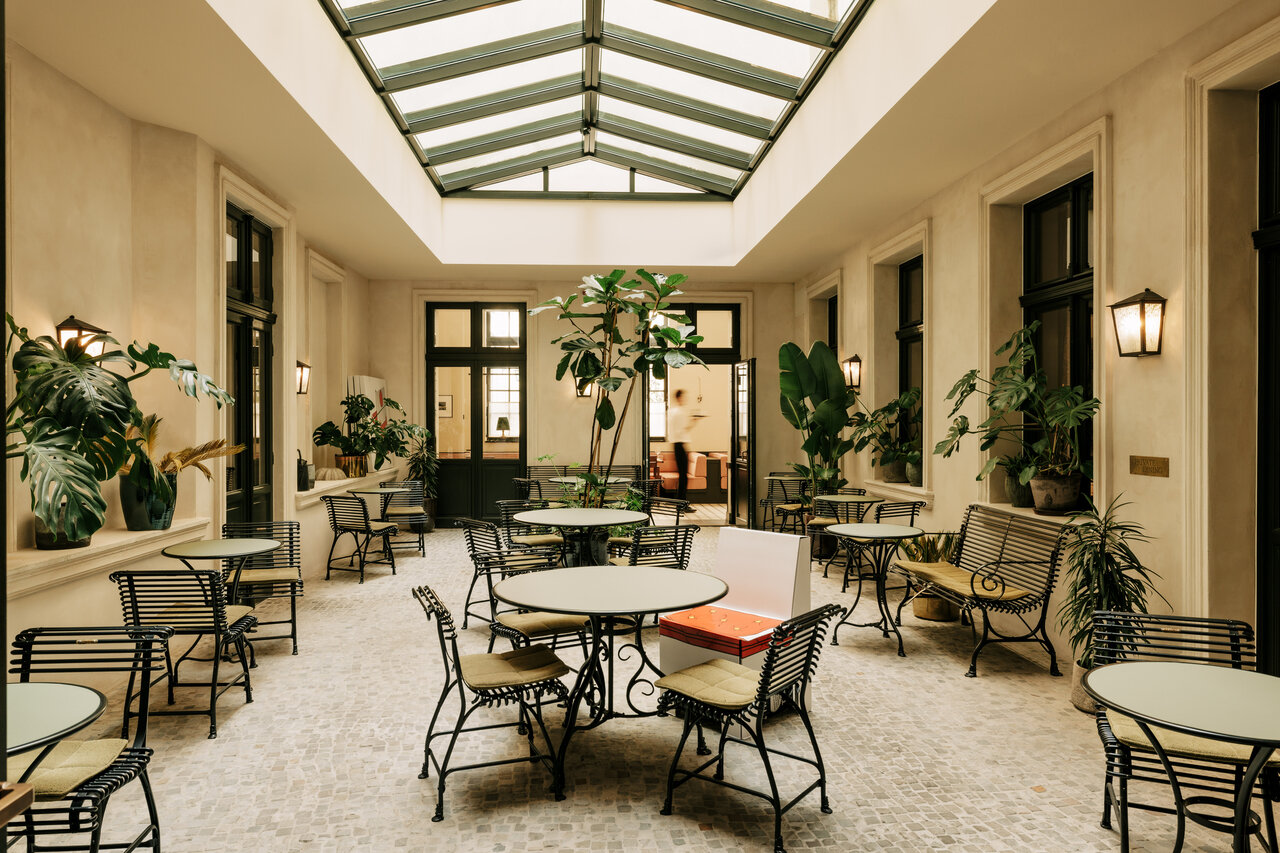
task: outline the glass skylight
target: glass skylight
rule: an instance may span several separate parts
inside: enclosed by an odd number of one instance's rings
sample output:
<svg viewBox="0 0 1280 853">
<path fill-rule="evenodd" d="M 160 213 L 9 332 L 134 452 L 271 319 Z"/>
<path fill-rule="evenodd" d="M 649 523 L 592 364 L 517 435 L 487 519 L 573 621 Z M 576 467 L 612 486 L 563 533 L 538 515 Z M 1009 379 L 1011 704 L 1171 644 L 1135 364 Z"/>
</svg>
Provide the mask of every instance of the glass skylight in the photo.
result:
<svg viewBox="0 0 1280 853">
<path fill-rule="evenodd" d="M 320 0 L 443 195 L 513 192 L 628 197 L 633 193 L 731 199 L 741 188 L 799 106 L 801 97 L 846 39 L 872 0 L 513 0 L 485 6 L 483 0 Z"/>
</svg>

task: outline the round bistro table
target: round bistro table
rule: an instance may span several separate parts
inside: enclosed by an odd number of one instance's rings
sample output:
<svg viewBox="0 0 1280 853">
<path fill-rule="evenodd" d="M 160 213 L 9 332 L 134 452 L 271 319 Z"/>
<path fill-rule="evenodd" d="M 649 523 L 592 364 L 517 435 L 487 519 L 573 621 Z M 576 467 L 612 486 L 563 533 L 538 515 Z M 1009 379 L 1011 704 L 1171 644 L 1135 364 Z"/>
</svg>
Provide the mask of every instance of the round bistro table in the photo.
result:
<svg viewBox="0 0 1280 853">
<path fill-rule="evenodd" d="M 249 557 L 271 552 L 280 548 L 282 543 L 277 540 L 254 538 L 223 538 L 188 542 L 170 546 L 162 550 L 162 555 L 179 560 L 194 571 L 193 561 L 218 560 L 239 560 L 230 578 L 231 588 L 228 601 L 235 604 L 238 600 L 238 589 L 241 573 Z"/>
<path fill-rule="evenodd" d="M 1081 685 L 1098 704 L 1133 718 L 1156 752 L 1168 776 L 1174 794 L 1178 823 L 1174 852 L 1181 851 L 1186 818 L 1208 828 L 1233 833 L 1233 850 L 1242 853 L 1250 849 L 1251 825 L 1258 825 L 1258 818 L 1249 808 L 1255 780 L 1276 748 L 1280 746 L 1280 678 L 1258 672 L 1204 664 L 1167 661 L 1133 661 L 1104 665 L 1085 674 Z M 1250 759 L 1240 779 L 1234 803 L 1210 796 L 1184 797 L 1169 758 L 1152 729 L 1152 725 L 1195 736 L 1253 747 Z M 1232 809 L 1233 819 L 1230 830 L 1221 816 L 1192 810 L 1200 806 Z"/>
<path fill-rule="evenodd" d="M 49 747 L 89 725 L 100 717 L 106 708 L 106 697 L 95 689 L 77 684 L 50 682 L 20 682 L 6 684 L 6 752 L 10 756 L 42 747 Z"/>
<path fill-rule="evenodd" d="M 395 495 L 408 493 L 410 489 L 403 487 L 377 486 L 347 490 L 349 494 L 360 496 L 376 496 L 381 498 L 379 516 L 379 520 L 386 520 L 386 511 L 391 498 Z"/>
<path fill-rule="evenodd" d="M 638 511 L 603 508 L 583 508 L 566 507 L 522 511 L 514 516 L 515 521 L 533 526 L 553 527 L 560 530 L 571 547 L 566 555 L 567 561 L 576 566 L 589 566 L 607 563 L 607 528 L 615 526 L 641 523 L 648 520 L 648 515 Z M 600 537 L 595 531 L 606 530 L 606 535 Z"/>
<path fill-rule="evenodd" d="M 606 633 L 612 638 L 612 627 L 620 617 L 635 619 L 635 647 L 641 657 L 639 667 L 626 686 L 629 706 L 631 690 L 642 682 L 652 690 L 652 680 L 642 677 L 646 666 L 659 676 L 663 674 L 644 653 L 640 630 L 643 614 L 681 610 L 717 601 L 729 592 L 726 582 L 711 575 L 662 567 L 601 565 L 542 570 L 507 578 L 494 587 L 495 598 L 523 609 L 588 616 L 592 646 L 569 694 L 564 733 L 556 756 L 553 785 L 557 799 L 564 799 L 565 776 L 564 767 L 570 741 L 577 730 L 594 728 L 612 717 L 653 715 L 656 711 L 641 712 L 632 705 L 633 713 L 615 711 L 613 697 L 613 660 L 632 645 L 622 646 L 615 656 L 606 640 Z M 577 719 L 581 703 L 593 685 L 603 694 L 592 705 L 591 721 L 579 727 Z"/>
<path fill-rule="evenodd" d="M 838 645 L 838 630 L 844 626 L 880 628 L 885 638 L 889 638 L 891 630 L 896 636 L 898 644 L 898 656 L 906 657 L 901 633 L 890 613 L 886 597 L 886 583 L 888 569 L 901 540 L 918 537 L 924 533 L 922 529 L 910 526 L 872 523 L 831 525 L 827 530 L 838 538 L 862 540 L 857 544 L 869 553 L 876 584 L 876 599 L 881 618 L 872 623 L 853 623 L 849 621 L 854 611 L 857 601 L 847 611 L 833 631 L 832 645 Z M 852 543 L 846 543 L 846 549 L 852 549 Z"/>
</svg>

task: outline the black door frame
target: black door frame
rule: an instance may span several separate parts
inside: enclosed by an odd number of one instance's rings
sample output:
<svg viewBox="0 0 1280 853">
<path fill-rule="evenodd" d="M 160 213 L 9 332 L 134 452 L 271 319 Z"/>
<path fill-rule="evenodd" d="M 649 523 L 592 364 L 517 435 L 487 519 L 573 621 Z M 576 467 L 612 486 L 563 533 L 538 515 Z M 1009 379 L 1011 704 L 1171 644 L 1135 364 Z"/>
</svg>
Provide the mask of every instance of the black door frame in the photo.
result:
<svg viewBox="0 0 1280 853">
<path fill-rule="evenodd" d="M 1259 670 L 1280 676 L 1280 476 L 1280 389 L 1280 343 L 1275 339 L 1280 327 L 1280 82 L 1261 91 L 1259 97 L 1259 227 L 1252 237 L 1258 256 L 1258 422 L 1257 438 L 1258 458 L 1257 501 L 1256 621 Z"/>
<path fill-rule="evenodd" d="M 754 357 L 733 364 L 730 375 L 731 437 L 729 455 L 728 524 L 742 527 L 737 513 L 739 480 L 745 484 L 746 527 L 752 529 L 757 527 L 755 488 L 756 456 L 756 435 L 757 429 L 755 384 L 756 360 Z M 745 462 L 739 451 L 742 438 L 739 432 L 738 392 L 739 379 L 744 373 L 747 386 L 746 414 L 748 425 L 745 452 Z M 745 471 L 739 470 L 745 464 Z"/>
</svg>

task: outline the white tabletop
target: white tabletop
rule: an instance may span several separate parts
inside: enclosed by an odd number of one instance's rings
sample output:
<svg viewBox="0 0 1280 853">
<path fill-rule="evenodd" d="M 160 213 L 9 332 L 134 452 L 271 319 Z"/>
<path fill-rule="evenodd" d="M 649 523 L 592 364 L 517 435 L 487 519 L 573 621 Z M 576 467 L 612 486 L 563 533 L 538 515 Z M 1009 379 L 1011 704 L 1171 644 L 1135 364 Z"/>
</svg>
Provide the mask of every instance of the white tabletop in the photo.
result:
<svg viewBox="0 0 1280 853">
<path fill-rule="evenodd" d="M 913 538 L 925 534 L 922 529 L 904 525 L 869 523 L 850 523 L 833 525 L 827 528 L 827 532 L 837 536 L 842 536 L 861 539 L 878 539 L 891 540 Z"/>
<path fill-rule="evenodd" d="M 220 539 L 202 540 L 177 544 L 163 549 L 162 554 L 167 557 L 191 560 L 217 559 L 246 557 L 271 552 L 281 547 L 281 542 L 269 539 L 247 538 Z"/>
<path fill-rule="evenodd" d="M 530 572 L 503 580 L 493 590 L 497 598 L 518 607 L 534 610 L 587 615 L 616 615 L 672 611 L 703 605 L 720 599 L 729 592 L 727 584 L 719 578 L 702 573 L 650 566 L 581 566 Z"/>
<path fill-rule="evenodd" d="M 7 754 L 12 755 L 37 748 L 72 734 L 90 724 L 102 714 L 106 706 L 106 697 L 97 690 L 82 685 L 48 682 L 7 683 L 6 690 L 6 734 Z"/>
<path fill-rule="evenodd" d="M 832 503 L 868 503 L 881 502 L 885 499 L 879 497 L 852 495 L 837 494 L 833 495 L 821 495 L 814 498 L 815 502 L 820 501 L 824 501 Z"/>
<path fill-rule="evenodd" d="M 585 481 L 583 475 L 568 476 L 552 477 L 548 480 L 559 484 L 572 485 L 578 485 Z M 606 483 L 611 484 L 619 484 L 632 482 L 630 478 L 614 475 L 607 477 Z"/>
<path fill-rule="evenodd" d="M 585 508 L 565 507 L 567 508 L 527 510 L 516 514 L 514 520 L 524 524 L 557 527 L 579 527 L 588 528 L 640 523 L 648 519 L 648 515 L 642 512 L 629 510 L 601 508 Z"/>
<path fill-rule="evenodd" d="M 1088 693 L 1103 706 L 1162 727 L 1230 742 L 1280 747 L 1280 678 L 1256 672 L 1212 665 L 1167 661 L 1135 661 L 1104 665 L 1084 675 L 1083 685 Z"/>
</svg>

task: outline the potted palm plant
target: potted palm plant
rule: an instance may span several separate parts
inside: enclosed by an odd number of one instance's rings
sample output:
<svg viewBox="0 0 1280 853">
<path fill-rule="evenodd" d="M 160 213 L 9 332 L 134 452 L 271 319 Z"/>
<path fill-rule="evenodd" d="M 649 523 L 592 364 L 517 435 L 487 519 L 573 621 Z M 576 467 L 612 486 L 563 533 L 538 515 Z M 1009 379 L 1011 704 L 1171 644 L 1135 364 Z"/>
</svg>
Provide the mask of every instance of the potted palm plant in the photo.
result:
<svg viewBox="0 0 1280 853">
<path fill-rule="evenodd" d="M 157 456 L 156 446 L 161 418 L 154 414 L 145 416 L 139 424 L 130 426 L 126 434 L 134 450 L 120 470 L 119 489 L 122 510 L 127 529 L 136 531 L 170 529 L 177 498 L 178 473 L 187 468 L 196 468 L 212 482 L 213 474 L 204 463 L 215 459 L 233 456 L 244 450 L 244 445 L 230 445 L 226 439 L 219 439 Z"/>
<path fill-rule="evenodd" d="M 6 457 L 23 459 L 20 475 L 30 488 L 32 509 L 36 519 L 36 545 L 41 548 L 83 547 L 105 521 L 106 502 L 100 484 L 116 474 L 140 441 L 128 436 L 128 428 L 143 421 L 129 385 L 155 370 L 164 370 L 189 397 L 209 396 L 220 406 L 234 400 L 191 362 L 161 351 L 155 344 L 132 344 L 122 352 L 117 341 L 105 334 L 69 339 L 64 346 L 49 336 L 33 337 L 6 314 L 9 331 L 5 352 L 15 379 L 15 392 L 6 409 Z"/>
<path fill-rule="evenodd" d="M 1081 686 L 1081 678 L 1093 665 L 1093 613 L 1100 610 L 1120 612 L 1147 613 L 1149 594 L 1154 594 L 1167 604 L 1167 600 L 1151 584 L 1159 576 L 1143 565 L 1133 550 L 1134 545 L 1150 541 L 1141 524 L 1119 520 L 1119 510 L 1128 505 L 1117 498 L 1102 513 L 1090 502 L 1087 509 L 1072 515 L 1065 551 L 1064 598 L 1058 610 L 1059 625 L 1068 633 L 1075 657 L 1071 697 L 1072 703 L 1080 710 L 1092 713 L 1096 708 Z"/>
<path fill-rule="evenodd" d="M 901 553 L 910 560 L 918 562 L 950 562 L 958 534 L 951 532 L 928 534 L 902 542 Z M 918 618 L 931 621 L 955 621 L 958 617 L 958 610 L 954 604 L 934 594 L 916 591 L 912 600 L 913 613 Z"/>
<path fill-rule="evenodd" d="M 843 434 L 850 420 L 849 410 L 857 400 L 857 391 L 846 387 L 844 376 L 835 355 L 825 342 L 818 341 L 813 344 L 807 357 L 794 342 L 784 343 L 779 352 L 781 403 L 783 417 L 803 435 L 802 451 L 806 454 L 806 463 L 790 463 L 795 472 L 809 481 L 808 494 L 802 499 L 806 504 L 815 496 L 833 493 L 848 482 L 840 472 L 840 460 L 854 445 L 854 439 Z"/>
<path fill-rule="evenodd" d="M 923 392 L 914 386 L 875 410 L 855 412 L 852 417 L 853 435 L 855 440 L 854 451 L 859 452 L 871 447 L 871 466 L 880 465 L 883 482 L 899 483 L 908 482 L 918 487 L 921 483 L 921 451 L 920 426 L 922 415 L 919 403 Z"/>
<path fill-rule="evenodd" d="M 1040 324 L 1038 320 L 1017 332 L 995 352 L 998 356 L 1008 352 L 1008 363 L 994 369 L 988 379 L 977 369 L 970 370 L 957 381 L 945 399 L 955 401 L 949 416 L 953 421 L 946 437 L 935 446 L 934 453 L 949 457 L 966 434 L 981 433 L 980 450 L 987 451 L 1003 438 L 1015 441 L 1029 459 L 1017 473 L 1018 481 L 1031 487 L 1036 513 L 1062 515 L 1074 510 L 1079 501 L 1082 477 L 1091 475 L 1091 464 L 1080 455 L 1080 427 L 1097 414 L 1100 404 L 1096 397 L 1086 398 L 1080 386 L 1049 387 L 1046 372 L 1039 364 L 1032 337 Z M 979 425 L 972 426 L 967 415 L 958 414 L 967 400 L 974 395 L 985 398 L 988 415 Z M 976 479 L 983 479 L 1002 463 L 1001 457 L 992 457 L 984 464 Z"/>
</svg>

